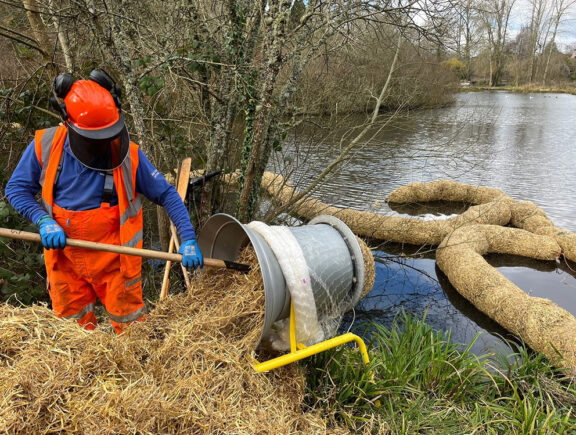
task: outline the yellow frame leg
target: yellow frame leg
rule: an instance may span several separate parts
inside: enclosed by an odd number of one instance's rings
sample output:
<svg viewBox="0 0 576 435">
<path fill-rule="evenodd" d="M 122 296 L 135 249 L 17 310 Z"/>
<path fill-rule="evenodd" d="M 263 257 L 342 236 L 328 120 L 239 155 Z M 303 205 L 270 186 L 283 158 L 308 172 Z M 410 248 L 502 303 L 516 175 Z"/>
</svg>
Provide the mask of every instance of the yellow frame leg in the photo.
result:
<svg viewBox="0 0 576 435">
<path fill-rule="evenodd" d="M 352 333 L 347 333 L 308 347 L 302 344 L 296 342 L 295 325 L 295 315 L 293 305 L 291 305 L 290 328 L 290 336 L 291 352 L 285 355 L 263 362 L 256 362 L 253 366 L 257 372 L 266 372 L 308 357 L 352 341 L 356 342 L 362 355 L 364 363 L 369 364 L 369 358 L 366 346 L 360 337 Z"/>
</svg>

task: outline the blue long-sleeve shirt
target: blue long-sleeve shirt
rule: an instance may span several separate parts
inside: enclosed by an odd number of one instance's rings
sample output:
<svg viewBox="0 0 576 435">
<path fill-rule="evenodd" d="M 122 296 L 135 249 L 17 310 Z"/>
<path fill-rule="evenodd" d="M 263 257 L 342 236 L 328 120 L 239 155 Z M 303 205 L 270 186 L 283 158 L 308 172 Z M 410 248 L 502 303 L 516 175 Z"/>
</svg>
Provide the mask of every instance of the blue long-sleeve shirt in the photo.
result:
<svg viewBox="0 0 576 435">
<path fill-rule="evenodd" d="M 75 211 L 89 210 L 99 208 L 101 204 L 105 177 L 101 172 L 87 168 L 76 159 L 71 152 L 66 137 L 62 169 L 53 191 L 55 204 L 62 208 Z M 185 206 L 176 190 L 152 164 L 139 148 L 139 164 L 136 175 L 136 191 L 155 203 L 164 207 L 172 221 L 175 225 L 182 241 L 190 240 L 196 237 Z M 34 139 L 26 150 L 7 184 L 5 193 L 11 205 L 23 216 L 34 223 L 41 217 L 47 214 L 43 207 L 36 201 L 35 196 L 41 189 L 39 182 L 41 172 L 41 168 L 35 153 L 35 144 Z M 115 188 L 109 205 L 116 205 L 118 201 Z"/>
</svg>

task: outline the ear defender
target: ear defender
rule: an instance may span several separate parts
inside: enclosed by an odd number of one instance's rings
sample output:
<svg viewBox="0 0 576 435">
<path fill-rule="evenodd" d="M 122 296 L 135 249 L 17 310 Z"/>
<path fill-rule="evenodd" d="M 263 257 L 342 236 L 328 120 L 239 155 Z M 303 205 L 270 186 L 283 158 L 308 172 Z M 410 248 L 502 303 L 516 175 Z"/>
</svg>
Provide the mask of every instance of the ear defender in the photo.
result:
<svg viewBox="0 0 576 435">
<path fill-rule="evenodd" d="M 106 89 L 110 92 L 118 109 L 121 110 L 121 94 L 122 92 L 120 87 L 115 81 L 112 76 L 102 69 L 95 69 L 89 74 L 89 79 L 95 82 Z"/>
<path fill-rule="evenodd" d="M 58 99 L 63 100 L 66 96 L 70 90 L 75 81 L 75 80 L 71 75 L 66 73 L 62 73 L 57 76 L 54 80 L 52 84 L 52 90 L 50 98 L 50 102 L 52 106 L 60 115 L 65 122 L 68 118 L 65 102 L 59 102 Z"/>
</svg>

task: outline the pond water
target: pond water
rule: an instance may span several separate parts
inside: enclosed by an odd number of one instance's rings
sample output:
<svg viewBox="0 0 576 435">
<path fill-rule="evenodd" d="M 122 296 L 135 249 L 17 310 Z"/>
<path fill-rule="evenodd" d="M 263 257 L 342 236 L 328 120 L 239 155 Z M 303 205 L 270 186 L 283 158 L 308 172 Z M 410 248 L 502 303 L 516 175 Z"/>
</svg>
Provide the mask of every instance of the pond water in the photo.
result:
<svg viewBox="0 0 576 435">
<path fill-rule="evenodd" d="M 576 96 L 560 94 L 515 94 L 502 91 L 457 94 L 453 106 L 431 110 L 419 110 L 395 119 L 355 152 L 340 170 L 318 189 L 314 196 L 333 205 L 397 216 L 413 216 L 426 219 L 442 219 L 462 211 L 463 205 L 446 206 L 437 204 L 419 208 L 405 207 L 390 208 L 384 199 L 391 191 L 410 182 L 448 179 L 476 185 L 496 187 L 518 200 L 530 200 L 542 208 L 557 226 L 576 232 Z M 433 251 L 426 251 L 421 248 L 385 243 L 373 250 L 376 260 L 376 282 L 372 291 L 345 320 L 345 327 L 373 320 L 389 325 L 394 317 L 403 310 L 419 317 L 426 315 L 427 322 L 439 330 L 451 331 L 452 340 L 461 343 L 469 343 L 477 333 L 485 331 L 471 349 L 478 354 L 503 346 L 500 336 L 507 334 L 502 328 L 477 310 L 458 294 L 435 264 Z M 576 273 L 572 271 L 576 266 L 539 261 L 510 256 L 492 255 L 486 259 L 512 281 L 531 295 L 549 298 L 576 315 Z M 320 140 L 307 130 L 295 135 L 285 152 L 294 169 L 291 179 L 307 183 L 307 174 L 316 172 L 334 158 L 340 145 L 335 139 L 344 129 L 339 125 L 341 130 Z"/>
</svg>

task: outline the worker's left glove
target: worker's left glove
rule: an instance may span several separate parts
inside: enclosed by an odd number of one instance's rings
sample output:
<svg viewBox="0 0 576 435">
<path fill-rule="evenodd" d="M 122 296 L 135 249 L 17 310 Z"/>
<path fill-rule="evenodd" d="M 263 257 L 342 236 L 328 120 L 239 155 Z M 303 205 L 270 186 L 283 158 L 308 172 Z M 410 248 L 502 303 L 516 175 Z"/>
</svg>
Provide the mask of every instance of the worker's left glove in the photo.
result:
<svg viewBox="0 0 576 435">
<path fill-rule="evenodd" d="M 194 268 L 203 267 L 203 257 L 199 247 L 196 239 L 184 241 L 180 247 L 179 252 L 182 256 L 182 263 L 184 267 L 190 268 L 190 267 Z"/>
<path fill-rule="evenodd" d="M 66 236 L 64 231 L 56 221 L 49 216 L 45 215 L 36 221 L 36 225 L 38 226 L 43 246 L 47 249 L 63 249 L 66 244 Z"/>
</svg>

